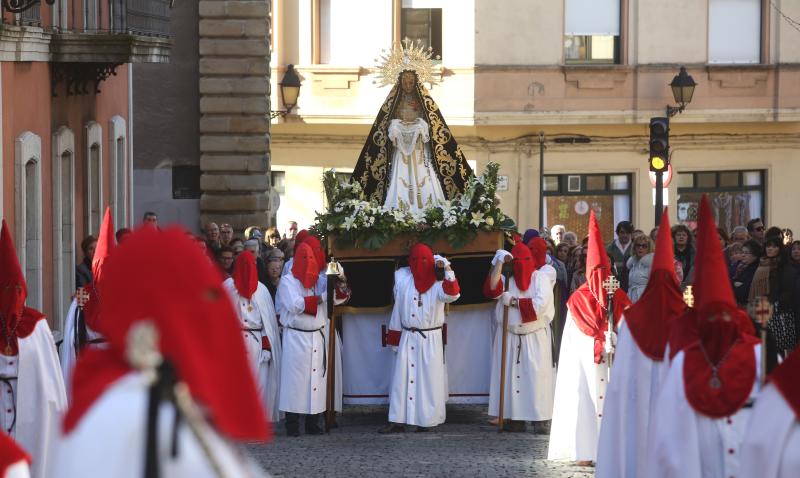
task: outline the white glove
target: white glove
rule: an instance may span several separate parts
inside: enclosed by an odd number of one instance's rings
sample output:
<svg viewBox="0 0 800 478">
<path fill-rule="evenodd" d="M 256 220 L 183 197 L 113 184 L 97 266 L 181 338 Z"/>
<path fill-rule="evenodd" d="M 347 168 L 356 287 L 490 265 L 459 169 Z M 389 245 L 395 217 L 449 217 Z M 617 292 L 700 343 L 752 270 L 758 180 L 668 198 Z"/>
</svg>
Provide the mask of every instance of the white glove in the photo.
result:
<svg viewBox="0 0 800 478">
<path fill-rule="evenodd" d="M 337 276 L 341 281 L 345 281 L 346 283 L 346 278 L 344 270 L 344 268 L 340 263 L 336 263 L 339 264 L 339 270 L 340 272 L 338 276 Z"/>
<path fill-rule="evenodd" d="M 499 263 L 504 263 L 507 257 L 513 260 L 513 257 L 511 253 L 502 249 L 497 251 L 494 257 L 491 262 L 492 266 L 496 266 Z"/>
<path fill-rule="evenodd" d="M 260 354 L 259 361 L 260 364 L 265 363 L 269 363 L 271 360 L 272 356 L 272 352 L 269 350 L 262 350 Z"/>
<path fill-rule="evenodd" d="M 442 256 L 437 254 L 438 255 L 434 255 L 434 259 L 435 263 L 442 262 L 443 267 L 447 267 L 450 266 L 450 262 L 447 259 Z"/>
<path fill-rule="evenodd" d="M 604 346 L 604 352 L 609 355 L 615 353 L 615 347 L 617 343 L 617 334 L 614 332 L 609 332 L 604 332 L 605 337 Z"/>
<path fill-rule="evenodd" d="M 509 292 L 505 292 L 501 295 L 500 300 L 501 300 L 503 305 L 506 306 L 511 306 L 513 297 Z"/>
</svg>

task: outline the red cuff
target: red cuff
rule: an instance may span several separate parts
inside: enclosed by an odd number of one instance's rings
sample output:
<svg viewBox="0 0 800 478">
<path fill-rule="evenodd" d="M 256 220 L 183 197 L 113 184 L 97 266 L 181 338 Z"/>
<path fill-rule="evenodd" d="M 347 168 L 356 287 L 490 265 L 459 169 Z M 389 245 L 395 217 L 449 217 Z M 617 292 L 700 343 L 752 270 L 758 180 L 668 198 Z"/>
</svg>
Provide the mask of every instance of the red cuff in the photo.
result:
<svg viewBox="0 0 800 478">
<path fill-rule="evenodd" d="M 496 285 L 492 286 L 491 283 L 492 274 L 489 274 L 486 279 L 483 286 L 483 293 L 485 297 L 491 299 L 495 299 L 501 296 L 504 290 L 503 286 L 503 282 L 498 278 Z"/>
<path fill-rule="evenodd" d="M 263 337 L 262 335 L 262 350 L 271 350 L 271 345 L 268 336 L 264 335 Z"/>
<path fill-rule="evenodd" d="M 335 297 L 337 301 L 344 301 L 349 300 L 351 294 L 351 290 L 347 284 L 343 283 L 336 286 L 335 291 Z"/>
<path fill-rule="evenodd" d="M 460 294 L 460 288 L 457 279 L 452 280 L 454 281 L 444 280 L 442 285 L 444 293 L 451 296 L 455 296 Z"/>
<path fill-rule="evenodd" d="M 386 339 L 385 340 L 387 345 L 392 346 L 399 346 L 400 336 L 401 338 L 401 332 L 397 330 L 392 330 L 390 329 L 386 335 Z"/>
<path fill-rule="evenodd" d="M 303 313 L 313 316 L 317 315 L 318 300 L 316 296 L 310 296 L 308 297 L 304 297 L 305 307 Z"/>
<path fill-rule="evenodd" d="M 519 308 L 522 318 L 522 323 L 529 323 L 537 320 L 538 318 L 534 309 L 532 299 L 530 298 L 518 298 L 518 304 Z"/>
</svg>

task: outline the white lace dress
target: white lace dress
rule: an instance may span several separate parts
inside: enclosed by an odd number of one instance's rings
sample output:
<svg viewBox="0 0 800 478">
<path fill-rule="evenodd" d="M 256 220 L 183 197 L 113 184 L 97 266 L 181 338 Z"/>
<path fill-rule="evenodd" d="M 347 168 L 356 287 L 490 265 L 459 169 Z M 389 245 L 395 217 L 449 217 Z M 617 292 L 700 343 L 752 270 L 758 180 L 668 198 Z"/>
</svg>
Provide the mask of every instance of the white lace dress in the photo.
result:
<svg viewBox="0 0 800 478">
<path fill-rule="evenodd" d="M 421 117 L 412 122 L 404 122 L 399 119 L 392 119 L 388 129 L 388 136 L 395 148 L 392 159 L 391 179 L 384 206 L 420 212 L 429 207 L 440 203 L 446 200 L 434 168 L 430 145 L 429 126 Z"/>
</svg>

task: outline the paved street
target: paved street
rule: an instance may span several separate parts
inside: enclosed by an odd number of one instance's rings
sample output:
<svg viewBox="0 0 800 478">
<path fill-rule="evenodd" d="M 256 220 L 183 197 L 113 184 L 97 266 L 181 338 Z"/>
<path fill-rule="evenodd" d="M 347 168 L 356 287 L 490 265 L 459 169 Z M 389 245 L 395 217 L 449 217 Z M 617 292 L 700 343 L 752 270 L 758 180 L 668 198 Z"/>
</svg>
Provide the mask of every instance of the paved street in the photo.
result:
<svg viewBox="0 0 800 478">
<path fill-rule="evenodd" d="M 546 461 L 547 435 L 534 435 L 531 428 L 525 433 L 497 433 L 495 428 L 488 425 L 484 406 L 448 406 L 447 423 L 430 432 L 381 435 L 375 431 L 386 422 L 387 407 L 348 407 L 339 419 L 340 427 L 327 436 L 302 436 L 298 438 L 287 438 L 281 424 L 271 445 L 251 447 L 251 451 L 266 470 L 278 477 L 315 476 L 379 477 L 398 476 L 416 477 L 431 476 L 485 477 L 490 476 L 529 476 L 551 478 L 588 478 L 593 476 L 592 469 Z"/>
</svg>

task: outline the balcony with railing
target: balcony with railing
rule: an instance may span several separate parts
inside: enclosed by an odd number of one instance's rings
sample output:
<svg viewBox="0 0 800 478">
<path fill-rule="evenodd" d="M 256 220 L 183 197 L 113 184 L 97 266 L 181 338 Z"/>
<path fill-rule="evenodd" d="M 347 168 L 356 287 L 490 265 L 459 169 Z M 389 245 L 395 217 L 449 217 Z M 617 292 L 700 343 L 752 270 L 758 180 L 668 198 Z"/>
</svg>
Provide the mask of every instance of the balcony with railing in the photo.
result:
<svg viewBox="0 0 800 478">
<path fill-rule="evenodd" d="M 35 38 L 40 51 L 42 43 L 49 43 L 48 60 L 53 62 L 72 63 L 165 63 L 169 61 L 171 46 L 170 22 L 171 0 L 84 0 L 75 2 L 67 0 L 3 0 L 0 9 L 0 43 L 7 41 L 24 41 L 28 38 Z M 9 50 L 9 45 L 0 45 L 0 51 Z"/>
</svg>

